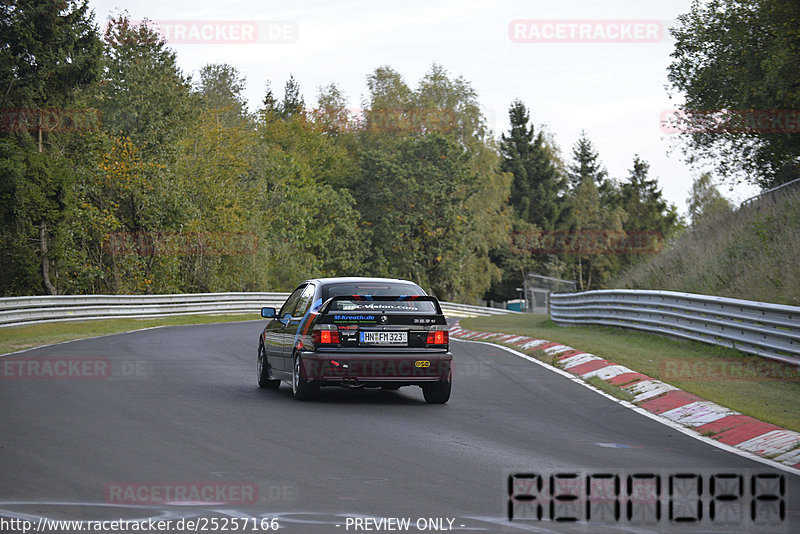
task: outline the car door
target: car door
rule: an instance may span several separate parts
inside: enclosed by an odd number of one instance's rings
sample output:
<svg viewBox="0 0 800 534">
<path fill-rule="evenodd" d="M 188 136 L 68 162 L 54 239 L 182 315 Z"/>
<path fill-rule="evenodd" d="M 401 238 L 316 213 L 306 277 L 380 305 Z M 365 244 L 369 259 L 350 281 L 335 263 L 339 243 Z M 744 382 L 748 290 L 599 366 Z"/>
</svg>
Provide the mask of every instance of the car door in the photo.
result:
<svg viewBox="0 0 800 534">
<path fill-rule="evenodd" d="M 287 299 L 277 314 L 276 318 L 272 319 L 265 331 L 265 347 L 270 364 L 276 370 L 284 371 L 291 370 L 286 367 L 283 355 L 287 326 L 290 322 L 294 310 L 306 286 L 304 285 L 297 288 Z"/>
<path fill-rule="evenodd" d="M 282 357 L 286 370 L 291 371 L 293 363 L 292 360 L 293 350 L 297 342 L 298 336 L 298 330 L 311 307 L 316 288 L 313 284 L 308 284 L 304 288 L 292 312 L 292 316 L 287 323 L 284 331 Z"/>
</svg>

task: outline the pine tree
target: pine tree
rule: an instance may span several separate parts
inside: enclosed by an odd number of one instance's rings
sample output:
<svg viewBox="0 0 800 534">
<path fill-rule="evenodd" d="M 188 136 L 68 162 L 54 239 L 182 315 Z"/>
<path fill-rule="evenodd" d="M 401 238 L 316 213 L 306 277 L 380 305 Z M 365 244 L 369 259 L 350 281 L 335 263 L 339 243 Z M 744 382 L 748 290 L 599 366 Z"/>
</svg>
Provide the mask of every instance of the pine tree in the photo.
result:
<svg viewBox="0 0 800 534">
<path fill-rule="evenodd" d="M 560 196 L 565 186 L 564 179 L 561 177 L 542 131 L 535 133 L 533 125 L 529 126 L 530 118 L 529 113 L 522 101 L 515 100 L 508 111 L 511 127 L 508 137 L 503 133 L 500 146 L 503 159 L 500 169 L 513 175 L 511 202 L 519 218 L 544 230 L 553 230 L 561 221 L 564 210 L 564 202 Z"/>
<path fill-rule="evenodd" d="M 586 179 L 592 179 L 598 187 L 602 186 L 607 177 L 607 172 L 599 161 L 599 155 L 591 141 L 589 139 L 585 131 L 581 131 L 581 135 L 573 149 L 573 162 L 569 167 L 568 175 L 569 179 L 569 184 L 572 189 L 576 189 L 581 182 Z"/>
<path fill-rule="evenodd" d="M 633 167 L 626 182 L 621 185 L 622 208 L 630 215 L 624 227 L 626 231 L 635 230 L 642 230 L 659 232 L 664 235 L 668 235 L 675 227 L 678 221 L 676 208 L 663 199 L 662 193 L 657 180 L 648 178 L 649 164 L 636 155 L 633 161 Z"/>
<path fill-rule="evenodd" d="M 280 112 L 283 118 L 288 118 L 303 114 L 305 106 L 303 98 L 300 91 L 300 86 L 292 74 L 285 85 L 285 92 L 283 100 L 280 106 Z"/>
<path fill-rule="evenodd" d="M 279 104 L 272 91 L 271 84 L 268 80 L 266 86 L 266 90 L 264 98 L 262 100 L 263 110 L 267 113 L 273 113 L 278 111 Z"/>
</svg>

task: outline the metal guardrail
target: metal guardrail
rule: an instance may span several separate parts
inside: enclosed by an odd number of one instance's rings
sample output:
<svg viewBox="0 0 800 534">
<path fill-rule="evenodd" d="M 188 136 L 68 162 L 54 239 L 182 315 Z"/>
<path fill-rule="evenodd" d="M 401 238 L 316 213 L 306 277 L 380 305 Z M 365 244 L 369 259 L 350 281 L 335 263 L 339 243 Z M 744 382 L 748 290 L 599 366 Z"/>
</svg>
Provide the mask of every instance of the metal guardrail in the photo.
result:
<svg viewBox="0 0 800 534">
<path fill-rule="evenodd" d="M 219 293 L 152 295 L 97 295 L 75 296 L 37 296 L 0 298 L 0 327 L 49 322 L 120 318 L 144 318 L 174 315 L 209 314 L 259 314 L 261 307 L 269 306 L 280 307 L 290 294 L 282 292 L 248 293 Z M 453 317 L 468 317 L 515 313 L 511 311 L 453 303 L 440 302 L 445 315 Z"/>
<path fill-rule="evenodd" d="M 800 177 L 770 189 L 764 191 L 752 197 L 745 200 L 740 203 L 740 208 L 750 205 L 760 200 L 767 198 L 774 198 L 776 193 L 788 193 L 794 187 L 800 186 Z"/>
<path fill-rule="evenodd" d="M 747 353 L 800 366 L 800 307 L 694 294 L 665 291 L 633 290 L 599 290 L 586 292 L 550 294 L 551 320 L 560 325 L 594 324 L 624 327 L 704 342 L 734 348 Z"/>
</svg>

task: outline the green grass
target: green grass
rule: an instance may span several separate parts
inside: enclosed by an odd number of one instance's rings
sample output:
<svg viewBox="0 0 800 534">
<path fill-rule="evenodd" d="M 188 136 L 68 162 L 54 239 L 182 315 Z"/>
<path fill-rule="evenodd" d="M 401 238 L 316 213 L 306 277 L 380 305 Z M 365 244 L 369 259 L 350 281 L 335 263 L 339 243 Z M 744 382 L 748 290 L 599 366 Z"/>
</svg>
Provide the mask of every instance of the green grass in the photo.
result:
<svg viewBox="0 0 800 534">
<path fill-rule="evenodd" d="M 28 348 L 71 340 L 81 339 L 163 325 L 182 325 L 253 320 L 261 318 L 255 314 L 245 315 L 192 315 L 139 319 L 117 319 L 46 323 L 0 328 L 0 354 L 6 354 Z"/>
<path fill-rule="evenodd" d="M 734 350 L 691 341 L 678 340 L 656 335 L 610 327 L 588 326 L 560 327 L 551 322 L 547 315 L 526 314 L 522 315 L 512 315 L 463 319 L 459 322 L 464 328 L 529 336 L 560 343 L 594 354 L 666 382 L 689 392 L 763 421 L 800 432 L 800 368 L 763 359 Z"/>
<path fill-rule="evenodd" d="M 800 306 L 800 241 L 796 238 L 800 230 L 800 189 L 788 189 L 742 208 L 703 217 L 691 228 L 672 238 L 664 250 L 620 273 L 608 283 L 609 287 L 670 290 Z"/>
</svg>

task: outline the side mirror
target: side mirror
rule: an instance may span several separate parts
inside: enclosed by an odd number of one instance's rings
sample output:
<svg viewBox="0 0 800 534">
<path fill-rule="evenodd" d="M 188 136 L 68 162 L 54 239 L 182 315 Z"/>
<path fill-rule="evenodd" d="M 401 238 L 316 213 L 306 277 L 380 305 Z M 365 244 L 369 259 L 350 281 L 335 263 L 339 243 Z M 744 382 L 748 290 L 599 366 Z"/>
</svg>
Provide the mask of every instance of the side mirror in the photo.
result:
<svg viewBox="0 0 800 534">
<path fill-rule="evenodd" d="M 261 308 L 261 316 L 264 318 L 274 318 L 276 315 L 276 311 L 274 307 L 265 307 Z"/>
</svg>

